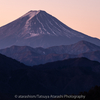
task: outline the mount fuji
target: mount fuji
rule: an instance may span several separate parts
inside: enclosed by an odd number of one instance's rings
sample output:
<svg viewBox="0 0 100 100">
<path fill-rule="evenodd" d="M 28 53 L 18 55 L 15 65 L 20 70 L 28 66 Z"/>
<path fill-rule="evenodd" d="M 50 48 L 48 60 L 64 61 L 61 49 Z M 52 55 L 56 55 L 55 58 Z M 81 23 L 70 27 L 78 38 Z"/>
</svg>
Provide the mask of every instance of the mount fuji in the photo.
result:
<svg viewBox="0 0 100 100">
<path fill-rule="evenodd" d="M 0 49 L 3 48 L 5 48 L 13 45 L 24 46 L 30 46 L 35 48 L 36 47 L 43 47 L 45 48 L 53 46 L 66 45 L 72 44 L 77 42 L 83 40 L 93 43 L 100 46 L 100 40 L 96 38 L 91 37 L 77 31 L 72 29 L 58 20 L 58 19 L 49 14 L 44 11 L 38 10 L 40 11 L 30 11 L 24 15 L 12 22 L 5 25 L 1 27 L 0 28 Z"/>
</svg>

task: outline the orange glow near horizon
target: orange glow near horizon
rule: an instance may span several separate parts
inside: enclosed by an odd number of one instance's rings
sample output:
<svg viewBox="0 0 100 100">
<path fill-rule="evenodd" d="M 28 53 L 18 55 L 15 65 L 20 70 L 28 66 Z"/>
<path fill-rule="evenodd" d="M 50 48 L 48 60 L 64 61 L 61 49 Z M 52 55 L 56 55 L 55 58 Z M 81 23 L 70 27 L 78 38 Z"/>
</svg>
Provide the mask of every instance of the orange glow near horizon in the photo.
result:
<svg viewBox="0 0 100 100">
<path fill-rule="evenodd" d="M 87 35 L 98 38 L 100 39 L 100 27 L 99 29 L 100 23 L 100 8 L 99 3 L 100 5 L 100 0 L 49 0 L 51 1 L 47 0 L 4 0 L 0 1 L 0 26 L 2 26 L 18 18 L 24 14 L 31 10 L 44 10 L 48 13 L 52 15 L 61 21 L 65 24 L 70 27 Z"/>
</svg>

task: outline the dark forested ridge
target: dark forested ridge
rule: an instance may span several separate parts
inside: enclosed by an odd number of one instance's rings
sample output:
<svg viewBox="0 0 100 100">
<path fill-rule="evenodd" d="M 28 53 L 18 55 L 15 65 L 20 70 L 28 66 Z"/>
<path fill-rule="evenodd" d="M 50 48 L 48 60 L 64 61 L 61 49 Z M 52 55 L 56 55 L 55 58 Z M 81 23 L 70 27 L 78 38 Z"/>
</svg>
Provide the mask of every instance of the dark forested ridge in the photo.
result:
<svg viewBox="0 0 100 100">
<path fill-rule="evenodd" d="M 82 97 L 80 96 L 85 96 L 85 98 L 84 99 L 82 98 L 78 99 L 80 98 L 73 99 L 75 98 L 62 98 L 56 99 L 58 98 L 54 99 L 51 100 L 55 100 L 100 100 L 100 86 L 94 86 L 96 87 L 92 87 L 88 92 L 84 91 L 85 92 L 80 92 L 78 95 L 79 96 Z M 73 93 L 73 96 L 77 96 L 77 95 L 74 95 Z M 68 96 L 70 96 L 69 94 Z"/>
<path fill-rule="evenodd" d="M 96 85 L 100 85 L 100 80 L 99 82 L 100 76 L 100 63 L 95 61 L 92 61 L 86 58 L 75 58 L 62 61 L 58 61 L 41 65 L 30 67 L 20 63 L 19 62 L 7 57 L 0 55 L 0 93 L 3 98 L 5 94 L 7 98 L 8 97 L 7 94 L 37 94 L 48 95 L 52 94 L 56 95 L 63 94 L 78 94 L 82 91 L 89 91 L 92 87 Z"/>
</svg>

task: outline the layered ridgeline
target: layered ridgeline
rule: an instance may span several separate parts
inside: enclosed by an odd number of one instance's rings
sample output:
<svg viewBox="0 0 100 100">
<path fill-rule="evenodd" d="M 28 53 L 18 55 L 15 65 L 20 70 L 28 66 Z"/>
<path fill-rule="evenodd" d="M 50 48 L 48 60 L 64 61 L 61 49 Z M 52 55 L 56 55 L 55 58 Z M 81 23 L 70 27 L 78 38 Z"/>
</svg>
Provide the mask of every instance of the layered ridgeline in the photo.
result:
<svg viewBox="0 0 100 100">
<path fill-rule="evenodd" d="M 40 48 L 34 48 L 27 46 L 12 46 L 8 48 L 2 49 L 1 48 L 0 53 L 12 58 L 17 60 L 27 65 L 33 66 L 34 65 L 43 64 L 48 62 L 59 61 L 57 60 L 62 60 L 70 58 L 83 57 L 85 57 L 92 60 L 99 61 L 100 63 L 100 55 L 99 57 L 100 51 L 100 46 L 98 46 L 89 42 L 85 41 L 81 41 L 79 42 L 74 44 L 68 45 L 57 46 L 46 48 L 38 47 Z"/>
<path fill-rule="evenodd" d="M 53 46 L 66 45 L 70 44 L 75 43 L 81 40 L 85 40 L 100 46 L 100 40 L 96 38 L 93 38 L 91 37 L 76 31 L 67 26 L 51 15 L 47 13 L 44 11 L 38 10 L 40 11 L 30 11 L 16 20 L 4 26 L 0 27 L 0 48 L 3 48 L 14 45 L 24 46 L 39 47 L 49 47 Z"/>
</svg>

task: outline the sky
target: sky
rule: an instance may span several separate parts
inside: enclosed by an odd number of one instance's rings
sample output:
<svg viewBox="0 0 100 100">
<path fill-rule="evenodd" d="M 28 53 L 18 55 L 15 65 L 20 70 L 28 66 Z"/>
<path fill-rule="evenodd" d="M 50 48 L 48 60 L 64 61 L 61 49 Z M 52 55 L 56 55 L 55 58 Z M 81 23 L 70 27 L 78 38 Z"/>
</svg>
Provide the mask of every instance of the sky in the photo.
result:
<svg viewBox="0 0 100 100">
<path fill-rule="evenodd" d="M 20 17 L 26 13 L 31 10 L 43 10 L 52 15 L 68 26 L 78 31 L 90 36 L 95 37 L 100 39 L 100 0 L 0 0 L 0 27 Z"/>
</svg>

